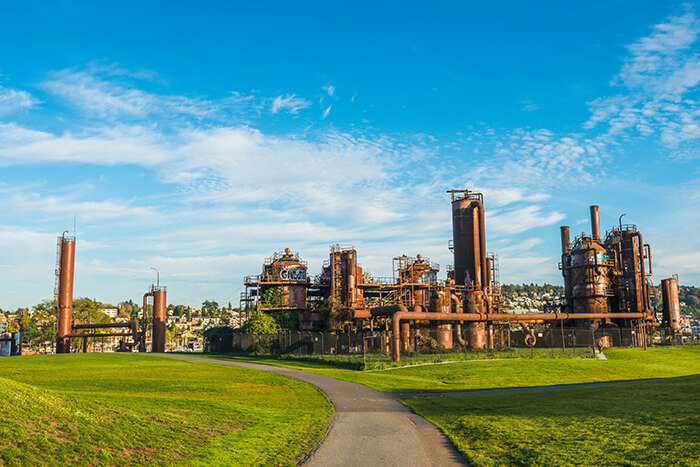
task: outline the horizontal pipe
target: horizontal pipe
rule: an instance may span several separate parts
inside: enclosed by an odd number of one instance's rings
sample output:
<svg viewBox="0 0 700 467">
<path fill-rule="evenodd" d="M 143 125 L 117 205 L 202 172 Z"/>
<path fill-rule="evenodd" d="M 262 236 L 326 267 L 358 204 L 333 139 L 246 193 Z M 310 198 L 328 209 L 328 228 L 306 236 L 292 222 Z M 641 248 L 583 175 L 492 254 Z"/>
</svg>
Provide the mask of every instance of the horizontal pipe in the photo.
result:
<svg viewBox="0 0 700 467">
<path fill-rule="evenodd" d="M 89 323 L 75 324 L 71 327 L 74 329 L 87 329 L 108 328 L 112 328 L 131 327 L 131 322 L 120 322 L 118 323 Z"/>
<path fill-rule="evenodd" d="M 367 319 L 372 317 L 370 310 L 366 309 L 355 309 L 357 310 L 353 310 L 353 318 L 356 319 Z"/>
<path fill-rule="evenodd" d="M 388 306 L 383 306 L 372 308 L 370 312 L 372 316 L 380 316 L 391 315 L 397 312 L 408 312 L 407 308 L 402 305 L 390 305 Z"/>
<path fill-rule="evenodd" d="M 88 333 L 71 333 L 66 335 L 70 338 L 82 338 L 89 337 L 87 338 L 100 337 L 130 337 L 130 334 L 126 333 L 96 333 L 92 334 Z"/>
</svg>

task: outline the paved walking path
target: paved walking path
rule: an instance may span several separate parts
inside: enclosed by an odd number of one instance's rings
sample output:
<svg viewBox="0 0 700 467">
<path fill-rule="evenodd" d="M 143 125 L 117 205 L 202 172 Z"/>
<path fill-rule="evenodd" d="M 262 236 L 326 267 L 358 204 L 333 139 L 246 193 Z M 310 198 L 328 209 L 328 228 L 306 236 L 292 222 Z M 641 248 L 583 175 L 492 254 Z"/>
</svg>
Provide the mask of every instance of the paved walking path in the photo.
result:
<svg viewBox="0 0 700 467">
<path fill-rule="evenodd" d="M 371 466 L 462 466 L 467 464 L 448 439 L 432 424 L 397 401 L 397 394 L 383 393 L 358 383 L 347 382 L 323 375 L 298 370 L 259 364 L 181 355 L 166 355 L 170 357 L 246 367 L 288 376 L 311 384 L 321 389 L 334 405 L 336 413 L 325 436 L 305 463 L 304 466 L 344 467 L 356 465 Z"/>
</svg>

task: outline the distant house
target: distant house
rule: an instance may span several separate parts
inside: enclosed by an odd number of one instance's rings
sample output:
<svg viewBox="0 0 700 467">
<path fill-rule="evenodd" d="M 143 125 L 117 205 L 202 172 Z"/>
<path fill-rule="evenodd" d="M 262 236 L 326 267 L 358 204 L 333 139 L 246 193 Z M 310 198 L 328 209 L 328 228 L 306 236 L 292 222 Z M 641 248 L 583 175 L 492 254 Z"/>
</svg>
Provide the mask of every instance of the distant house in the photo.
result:
<svg viewBox="0 0 700 467">
<path fill-rule="evenodd" d="M 100 310 L 100 311 L 109 317 L 113 319 L 115 319 L 116 318 L 118 313 L 118 309 L 114 308 L 104 308 Z"/>
</svg>

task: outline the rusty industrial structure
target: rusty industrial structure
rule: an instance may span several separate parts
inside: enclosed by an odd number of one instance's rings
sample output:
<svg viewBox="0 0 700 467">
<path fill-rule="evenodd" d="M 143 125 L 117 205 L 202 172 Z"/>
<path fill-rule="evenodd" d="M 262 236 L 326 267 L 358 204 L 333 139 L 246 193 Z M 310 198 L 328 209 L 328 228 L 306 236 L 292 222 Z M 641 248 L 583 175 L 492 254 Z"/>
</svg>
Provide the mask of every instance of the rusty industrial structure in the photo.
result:
<svg viewBox="0 0 700 467">
<path fill-rule="evenodd" d="M 504 308 L 501 301 L 498 258 L 495 254 L 487 253 L 484 198 L 483 194 L 466 190 L 451 190 L 453 238 L 449 244 L 455 263 L 448 267 L 446 280 L 438 280 L 439 265 L 420 255 L 393 257 L 393 278 L 374 278 L 359 266 L 357 251 L 350 245 L 333 245 L 319 275 L 313 277 L 308 274 L 308 265 L 298 254 L 287 249 L 265 260 L 261 275 L 245 277 L 241 303 L 246 310 L 282 314 L 289 318 L 297 317 L 298 329 L 302 331 L 338 330 L 369 333 L 381 328 L 392 332 L 391 352 L 394 360 L 398 362 L 402 351 L 412 350 L 422 339 L 431 338 L 442 348 L 494 349 L 499 327 L 513 323 L 522 327 L 525 332 L 525 345 L 534 346 L 537 338 L 529 326 L 533 324 L 572 326 L 582 329 L 621 327 L 638 329 L 641 337 L 636 343 L 645 343 L 649 329 L 662 325 L 674 330 L 680 329 L 677 280 L 663 280 L 663 323 L 658 322 L 650 301 L 653 295 L 651 249 L 633 224 L 619 225 L 601 235 L 598 206 L 591 206 L 591 236 L 583 233 L 571 242 L 567 225 L 561 228 L 562 257 L 560 265 L 565 285 L 565 296 L 559 311 L 548 313 L 516 313 Z"/>
<path fill-rule="evenodd" d="M 88 345 L 88 339 L 93 339 L 109 337 L 117 337 L 121 338 L 118 351 L 132 351 L 137 345 L 140 352 L 146 352 L 147 314 L 149 307 L 153 310 L 152 331 L 152 352 L 165 352 L 165 338 L 167 295 L 167 287 L 153 284 L 144 296 L 144 306 L 142 310 L 141 329 L 135 320 L 112 323 L 80 323 L 75 321 L 73 317 L 73 291 L 76 241 L 74 237 L 67 236 L 66 232 L 58 238 L 55 294 L 57 318 L 56 353 L 71 353 L 71 339 L 82 339 L 82 351 L 87 353 Z M 115 332 L 114 329 L 126 329 L 126 332 Z"/>
<path fill-rule="evenodd" d="M 56 271 L 57 283 L 54 291 L 57 302 L 57 330 L 56 353 L 70 353 L 70 335 L 72 324 L 73 288 L 74 278 L 75 248 L 75 237 L 67 237 L 65 231 L 62 236 L 58 238 L 57 257 L 57 266 Z"/>
</svg>

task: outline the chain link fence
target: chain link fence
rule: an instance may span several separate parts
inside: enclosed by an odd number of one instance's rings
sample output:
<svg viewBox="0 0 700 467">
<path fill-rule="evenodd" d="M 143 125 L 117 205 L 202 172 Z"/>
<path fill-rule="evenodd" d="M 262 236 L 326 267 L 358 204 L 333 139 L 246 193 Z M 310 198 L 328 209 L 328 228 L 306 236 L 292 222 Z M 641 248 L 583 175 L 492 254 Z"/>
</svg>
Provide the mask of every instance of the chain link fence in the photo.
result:
<svg viewBox="0 0 700 467">
<path fill-rule="evenodd" d="M 392 333 L 388 330 L 370 334 L 329 332 L 285 331 L 274 334 L 254 334 L 238 333 L 216 336 L 205 345 L 205 351 L 216 353 L 281 358 L 300 359 L 308 361 L 323 361 L 343 367 L 364 370 L 433 362 L 503 358 L 593 358 L 596 350 L 612 347 L 637 347 L 663 345 L 696 345 L 700 340 L 692 336 L 672 334 L 665 329 L 657 329 L 651 334 L 645 334 L 638 328 L 602 328 L 596 329 L 558 328 L 532 329 L 529 333 L 522 329 L 494 325 L 486 342 L 493 343 L 489 349 L 469 349 L 468 344 L 468 330 L 463 328 L 460 334 L 454 331 L 450 334 L 453 339 L 452 349 L 437 344 L 439 336 L 436 329 L 423 329 L 411 332 L 406 343 L 405 336 L 402 344 L 401 363 L 391 362 Z M 534 346 L 532 338 L 528 339 L 529 334 L 534 335 Z"/>
</svg>

